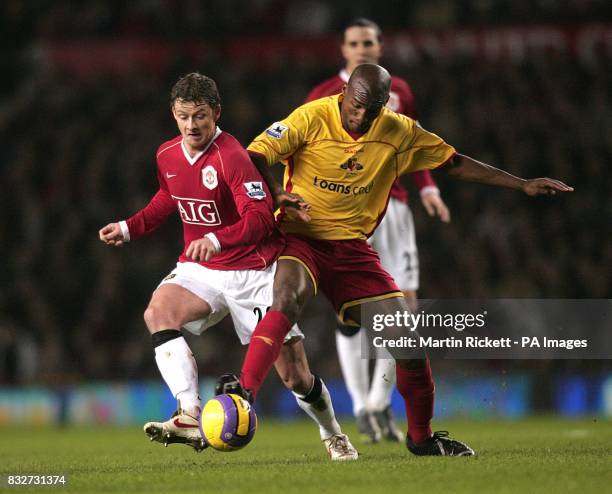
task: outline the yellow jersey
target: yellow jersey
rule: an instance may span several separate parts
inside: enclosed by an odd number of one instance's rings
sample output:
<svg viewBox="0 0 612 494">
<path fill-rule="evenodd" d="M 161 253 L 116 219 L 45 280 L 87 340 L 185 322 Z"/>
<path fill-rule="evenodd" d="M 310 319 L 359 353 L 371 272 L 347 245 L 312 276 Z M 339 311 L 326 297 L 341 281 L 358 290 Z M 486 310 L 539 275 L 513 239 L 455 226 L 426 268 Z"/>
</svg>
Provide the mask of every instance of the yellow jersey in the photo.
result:
<svg viewBox="0 0 612 494">
<path fill-rule="evenodd" d="M 285 119 L 272 125 L 257 137 L 248 147 L 249 152 L 264 156 L 269 167 L 280 161 L 285 164 L 284 185 L 286 190 L 301 195 L 311 206 L 311 221 L 306 223 L 293 216 L 280 212 L 279 222 L 282 231 L 324 240 L 365 239 L 371 235 L 385 212 L 392 184 L 398 175 L 425 169 L 433 169 L 445 163 L 454 155 L 455 149 L 436 135 L 419 127 L 415 120 L 384 108 L 366 133 L 355 139 L 342 127 L 339 104 L 343 95 L 335 95 L 307 103 L 296 109 Z"/>
</svg>

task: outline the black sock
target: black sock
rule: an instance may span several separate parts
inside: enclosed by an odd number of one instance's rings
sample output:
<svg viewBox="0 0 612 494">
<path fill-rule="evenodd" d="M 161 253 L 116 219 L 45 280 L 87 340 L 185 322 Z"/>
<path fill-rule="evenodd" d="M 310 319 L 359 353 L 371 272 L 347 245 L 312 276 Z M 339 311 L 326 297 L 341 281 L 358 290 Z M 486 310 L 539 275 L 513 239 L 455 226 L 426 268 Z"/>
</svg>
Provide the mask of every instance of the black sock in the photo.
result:
<svg viewBox="0 0 612 494">
<path fill-rule="evenodd" d="M 151 336 L 153 347 L 155 348 L 167 342 L 182 336 L 181 330 L 171 329 L 166 329 L 153 333 Z"/>
<path fill-rule="evenodd" d="M 321 397 L 322 389 L 322 381 L 318 376 L 313 374 L 314 380 L 312 388 L 307 395 L 300 399 L 307 403 L 313 403 L 317 401 Z"/>
</svg>

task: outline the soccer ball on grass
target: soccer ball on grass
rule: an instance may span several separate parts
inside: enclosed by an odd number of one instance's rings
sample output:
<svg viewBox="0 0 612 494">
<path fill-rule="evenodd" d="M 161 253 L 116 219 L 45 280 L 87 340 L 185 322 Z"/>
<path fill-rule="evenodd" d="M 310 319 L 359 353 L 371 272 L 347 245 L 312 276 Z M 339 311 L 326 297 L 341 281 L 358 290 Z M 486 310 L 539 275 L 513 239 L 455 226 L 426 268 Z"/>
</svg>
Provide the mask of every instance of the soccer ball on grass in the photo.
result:
<svg viewBox="0 0 612 494">
<path fill-rule="evenodd" d="M 199 422 L 201 435 L 211 447 L 217 450 L 226 452 L 240 450 L 252 441 L 257 428 L 257 418 L 254 410 L 249 402 L 236 394 L 223 394 L 214 397 L 206 403 L 201 413 Z"/>
</svg>

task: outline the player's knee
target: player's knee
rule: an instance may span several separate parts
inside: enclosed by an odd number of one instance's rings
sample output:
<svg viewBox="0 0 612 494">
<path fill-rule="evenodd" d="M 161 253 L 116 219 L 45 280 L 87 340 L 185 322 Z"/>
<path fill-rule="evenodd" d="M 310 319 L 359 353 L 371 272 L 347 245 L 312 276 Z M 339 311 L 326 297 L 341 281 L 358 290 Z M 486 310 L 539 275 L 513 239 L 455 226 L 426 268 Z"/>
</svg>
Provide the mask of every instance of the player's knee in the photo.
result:
<svg viewBox="0 0 612 494">
<path fill-rule="evenodd" d="M 299 318 L 303 305 L 305 302 L 297 290 L 289 289 L 285 290 L 281 290 L 275 291 L 274 301 L 270 309 L 279 311 L 285 314 L 290 321 L 296 322 Z"/>
<path fill-rule="evenodd" d="M 158 308 L 154 305 L 150 304 L 144 312 L 143 316 L 144 320 L 149 332 L 153 333 L 158 331 L 157 325 L 158 323 L 158 312 L 159 314 Z"/>
<path fill-rule="evenodd" d="M 174 317 L 170 310 L 157 303 L 150 303 L 145 311 L 143 316 L 149 332 L 153 333 L 165 329 L 178 329 L 179 323 L 176 317 Z"/>
</svg>

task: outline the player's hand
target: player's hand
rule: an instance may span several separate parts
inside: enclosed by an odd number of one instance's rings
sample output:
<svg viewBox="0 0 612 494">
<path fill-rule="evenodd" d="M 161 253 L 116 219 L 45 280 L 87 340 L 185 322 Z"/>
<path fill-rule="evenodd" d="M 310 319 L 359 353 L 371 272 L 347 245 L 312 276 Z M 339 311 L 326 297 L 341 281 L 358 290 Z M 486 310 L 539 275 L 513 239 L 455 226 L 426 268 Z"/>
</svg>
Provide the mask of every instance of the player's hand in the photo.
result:
<svg viewBox="0 0 612 494">
<path fill-rule="evenodd" d="M 423 205 L 429 216 L 438 216 L 442 222 L 449 223 L 451 219 L 450 212 L 448 208 L 440 196 L 439 192 L 435 191 L 431 191 L 421 195 L 421 200 Z"/>
<path fill-rule="evenodd" d="M 189 245 L 186 251 L 185 255 L 189 258 L 195 261 L 208 261 L 218 253 L 213 243 L 209 238 L 203 237 L 203 238 L 192 241 Z"/>
<path fill-rule="evenodd" d="M 121 247 L 125 242 L 125 240 L 119 223 L 111 223 L 99 230 L 99 236 L 100 240 L 108 245 L 111 245 L 117 247 Z"/>
<path fill-rule="evenodd" d="M 527 179 L 522 185 L 522 189 L 528 196 L 547 195 L 554 195 L 558 192 L 571 192 L 575 189 L 567 185 L 560 181 L 548 178 Z"/>
<path fill-rule="evenodd" d="M 296 194 L 283 191 L 275 196 L 275 208 L 283 207 L 290 210 L 292 212 L 301 220 L 308 223 L 311 219 L 309 213 L 311 207 L 302 197 Z"/>
</svg>

